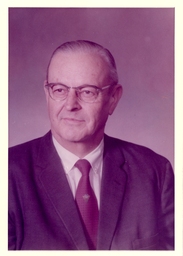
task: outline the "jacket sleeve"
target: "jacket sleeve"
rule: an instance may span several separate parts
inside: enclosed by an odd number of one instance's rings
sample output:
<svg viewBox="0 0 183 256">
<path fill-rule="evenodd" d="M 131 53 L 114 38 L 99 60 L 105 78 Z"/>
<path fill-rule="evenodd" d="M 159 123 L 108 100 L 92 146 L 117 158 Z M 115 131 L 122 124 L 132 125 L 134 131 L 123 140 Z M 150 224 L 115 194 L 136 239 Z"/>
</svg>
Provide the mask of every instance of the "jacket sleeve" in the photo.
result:
<svg viewBox="0 0 183 256">
<path fill-rule="evenodd" d="M 159 219 L 160 240 L 160 249 L 165 250 L 174 250 L 174 174 L 171 166 L 169 162 L 167 162 L 166 165 L 166 170 L 164 174 L 164 176 L 162 180 L 161 193 L 161 203 Z"/>
<path fill-rule="evenodd" d="M 11 217 L 8 213 L 8 250 L 15 250 L 16 248 L 16 236 L 15 227 L 13 221 L 12 222 Z"/>
<path fill-rule="evenodd" d="M 10 166 L 9 171 L 9 175 L 8 194 L 8 250 L 19 250 L 22 242 L 23 236 L 23 229 L 24 231 L 23 222 L 23 217 L 21 211 L 21 200 L 18 191 L 18 185 L 19 181 L 15 180 L 17 179 L 13 177 L 17 175 L 12 175 L 11 169 L 12 169 Z"/>
</svg>

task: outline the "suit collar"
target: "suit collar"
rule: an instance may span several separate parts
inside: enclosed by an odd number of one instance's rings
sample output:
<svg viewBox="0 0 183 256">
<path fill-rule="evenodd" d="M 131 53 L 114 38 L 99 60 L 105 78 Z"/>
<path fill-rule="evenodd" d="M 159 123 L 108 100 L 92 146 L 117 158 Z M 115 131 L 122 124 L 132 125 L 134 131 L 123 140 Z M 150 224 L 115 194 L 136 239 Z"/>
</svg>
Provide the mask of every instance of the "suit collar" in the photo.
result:
<svg viewBox="0 0 183 256">
<path fill-rule="evenodd" d="M 44 136 L 41 142 L 37 160 L 37 166 L 40 170 L 39 179 L 42 185 L 45 192 L 50 200 L 50 208 L 55 210 L 55 214 L 57 214 L 64 225 L 73 242 L 78 250 L 89 250 L 84 231 L 72 193 L 70 189 L 59 157 L 53 144 L 51 134 L 50 132 Z"/>
</svg>

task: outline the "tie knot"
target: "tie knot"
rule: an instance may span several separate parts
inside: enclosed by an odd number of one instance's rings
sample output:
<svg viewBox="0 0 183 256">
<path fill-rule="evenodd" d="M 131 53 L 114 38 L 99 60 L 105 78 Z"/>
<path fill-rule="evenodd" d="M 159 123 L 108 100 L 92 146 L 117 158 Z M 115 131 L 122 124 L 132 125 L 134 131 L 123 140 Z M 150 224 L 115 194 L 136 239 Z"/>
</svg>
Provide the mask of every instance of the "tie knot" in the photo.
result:
<svg viewBox="0 0 183 256">
<path fill-rule="evenodd" d="M 83 176 L 84 175 L 89 175 L 89 173 L 91 166 L 89 162 L 85 159 L 82 159 L 78 160 L 75 164 L 75 166 L 79 169 Z"/>
</svg>

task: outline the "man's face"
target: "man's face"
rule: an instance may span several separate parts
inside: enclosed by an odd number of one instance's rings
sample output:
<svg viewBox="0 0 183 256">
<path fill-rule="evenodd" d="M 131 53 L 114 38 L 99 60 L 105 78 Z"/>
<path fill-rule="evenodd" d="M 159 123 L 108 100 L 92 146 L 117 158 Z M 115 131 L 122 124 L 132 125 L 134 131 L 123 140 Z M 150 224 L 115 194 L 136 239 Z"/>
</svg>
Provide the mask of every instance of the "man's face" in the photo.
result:
<svg viewBox="0 0 183 256">
<path fill-rule="evenodd" d="M 47 89 L 45 89 L 52 133 L 59 143 L 64 146 L 68 143 L 73 142 L 75 143 L 86 142 L 93 144 L 94 142 L 99 143 L 103 136 L 106 120 L 107 122 L 108 115 L 112 113 L 116 105 L 117 104 L 113 92 L 109 93 L 109 89 L 104 90 L 101 94 L 100 92 L 97 99 L 94 103 L 88 103 L 80 101 L 77 97 L 74 89 L 71 88 L 66 99 L 62 101 L 56 101 L 51 98 L 50 97 Z M 48 73 L 48 83 L 54 83 L 58 82 L 71 87 L 76 87 L 84 85 L 94 85 L 101 88 L 109 84 L 108 75 L 108 67 L 101 57 L 93 53 L 71 52 L 58 52 L 53 58 L 50 65 Z"/>
</svg>

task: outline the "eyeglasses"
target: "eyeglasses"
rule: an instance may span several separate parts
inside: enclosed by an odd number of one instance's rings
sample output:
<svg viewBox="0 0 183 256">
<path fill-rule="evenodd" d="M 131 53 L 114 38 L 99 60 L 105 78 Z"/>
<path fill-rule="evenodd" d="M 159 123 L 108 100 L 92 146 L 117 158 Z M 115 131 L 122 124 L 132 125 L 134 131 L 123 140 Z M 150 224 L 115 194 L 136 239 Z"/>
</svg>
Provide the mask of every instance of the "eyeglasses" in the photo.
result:
<svg viewBox="0 0 183 256">
<path fill-rule="evenodd" d="M 49 83 L 44 86 L 48 89 L 48 91 L 50 96 L 53 100 L 57 101 L 61 101 L 67 98 L 70 88 L 75 89 L 76 93 L 76 95 L 81 101 L 89 103 L 94 103 L 97 98 L 99 94 L 100 93 L 104 92 L 102 91 L 110 87 L 110 85 L 108 85 L 102 88 L 96 87 L 98 86 L 88 85 L 76 87 L 69 87 L 65 85 L 58 83 Z"/>
</svg>

